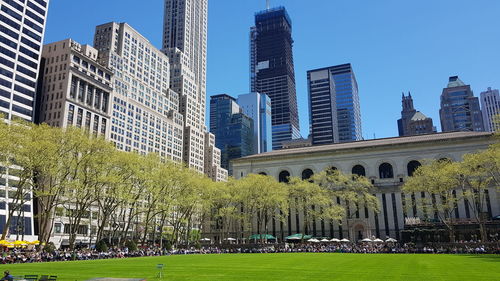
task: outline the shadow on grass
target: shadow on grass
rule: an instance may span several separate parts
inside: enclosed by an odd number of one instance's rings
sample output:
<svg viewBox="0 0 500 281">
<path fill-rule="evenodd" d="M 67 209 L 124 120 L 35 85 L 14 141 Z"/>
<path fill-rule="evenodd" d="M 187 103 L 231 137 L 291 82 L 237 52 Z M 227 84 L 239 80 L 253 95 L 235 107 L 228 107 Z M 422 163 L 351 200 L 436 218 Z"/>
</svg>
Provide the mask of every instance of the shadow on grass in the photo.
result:
<svg viewBox="0 0 500 281">
<path fill-rule="evenodd" d="M 497 255 L 491 254 L 478 254 L 474 255 L 470 254 L 472 255 L 465 255 L 466 257 L 474 259 L 478 259 L 489 262 L 500 262 L 500 254 L 495 254 Z"/>
</svg>

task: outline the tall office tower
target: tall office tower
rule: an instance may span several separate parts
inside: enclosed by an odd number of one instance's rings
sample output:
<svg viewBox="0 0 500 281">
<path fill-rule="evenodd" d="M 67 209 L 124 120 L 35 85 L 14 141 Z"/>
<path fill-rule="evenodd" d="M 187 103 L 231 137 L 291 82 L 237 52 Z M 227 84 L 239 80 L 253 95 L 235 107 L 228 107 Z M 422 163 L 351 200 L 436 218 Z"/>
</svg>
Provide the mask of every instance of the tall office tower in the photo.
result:
<svg viewBox="0 0 500 281">
<path fill-rule="evenodd" d="M 112 22 L 95 27 L 94 46 L 99 52 L 99 61 L 113 71 L 114 77 L 113 93 L 111 101 L 111 126 L 109 138 L 118 149 L 126 151 L 135 151 L 142 154 L 153 152 L 164 158 L 179 162 L 182 161 L 183 143 L 183 118 L 179 111 L 179 95 L 169 88 L 170 67 L 168 57 L 158 50 L 145 38 L 126 23 L 116 23 Z M 83 64 L 83 71 L 88 71 Z"/>
<path fill-rule="evenodd" d="M 449 78 L 449 82 L 446 89 L 444 87 L 441 97 L 440 119 L 441 123 L 442 132 L 457 131 L 484 131 L 483 119 L 479 103 L 479 99 L 473 95 L 470 85 L 466 85 L 460 80 L 458 76 L 453 76 Z"/>
<path fill-rule="evenodd" d="M 215 181 L 226 181 L 228 177 L 228 171 L 221 167 L 221 150 L 215 146 L 215 135 L 207 131 L 205 134 L 205 174 L 210 178 Z"/>
<path fill-rule="evenodd" d="M 24 1 L 0 0 L 0 103 L 0 112 L 6 119 L 20 118 L 29 121 L 34 121 L 34 110 L 36 86 L 38 76 L 48 5 L 48 0 L 30 0 Z"/>
<path fill-rule="evenodd" d="M 250 93 L 248 94 L 238 95 L 237 102 L 245 114 L 254 120 L 254 153 L 262 153 L 272 151 L 272 129 L 271 114 L 272 110 L 271 101 L 267 95 L 258 93 Z"/>
<path fill-rule="evenodd" d="M 185 126 L 184 131 L 184 150 L 183 159 L 188 166 L 203 173 L 205 164 L 204 154 L 205 150 L 205 135 L 206 131 L 205 120 L 206 92 L 206 60 L 208 0 L 165 0 L 163 40 L 163 52 L 170 58 L 171 68 L 171 89 L 178 93 L 181 99 L 180 110 L 184 117 Z"/>
<path fill-rule="evenodd" d="M 355 141 L 362 140 L 361 116 L 357 82 L 350 63 L 336 66 L 307 71 L 308 81 L 309 109 L 311 137 L 313 145 Z"/>
<path fill-rule="evenodd" d="M 42 64 L 44 68 L 40 70 L 37 113 L 35 118 L 37 123 L 45 123 L 52 126 L 61 127 L 74 126 L 84 128 L 96 135 L 109 136 L 109 127 L 111 115 L 110 104 L 112 89 L 112 70 L 98 62 L 98 51 L 89 45 L 81 45 L 70 39 L 61 41 L 44 45 L 42 55 Z"/>
<path fill-rule="evenodd" d="M 34 121 L 34 116 L 36 83 L 39 71 L 41 54 L 49 0 L 25 0 L 21 1 L 5 0 L 0 0 L 0 116 L 7 119 L 23 119 L 29 121 Z M 0 231 L 4 231 L 4 227 L 9 227 L 8 234 L 14 237 L 18 234 L 23 236 L 25 240 L 35 240 L 34 231 L 34 223 L 33 200 L 29 199 L 25 201 L 22 210 L 11 218 L 10 225 L 6 226 L 9 214 L 9 209 L 13 203 L 12 194 L 12 188 L 16 188 L 19 178 L 13 174 L 7 175 L 18 167 L 13 166 L 8 169 L 1 167 L 0 188 Z"/>
<path fill-rule="evenodd" d="M 403 92 L 402 97 L 402 104 L 401 119 L 397 120 L 398 126 L 399 136 L 407 136 L 424 134 L 428 134 L 436 132 L 436 130 L 433 124 L 432 118 L 429 118 L 419 111 L 416 111 L 413 105 L 413 99 L 410 92 L 407 97 Z"/>
<path fill-rule="evenodd" d="M 483 116 L 485 131 L 496 131 L 500 130 L 500 123 L 499 125 L 500 120 L 495 118 L 499 118 L 500 112 L 500 98 L 499 89 L 493 90 L 488 86 L 488 90 L 480 94 L 481 107 Z"/>
<path fill-rule="evenodd" d="M 212 96 L 210 102 L 210 132 L 215 135 L 215 146 L 221 150 L 221 166 L 228 170 L 231 176 L 230 160 L 254 154 L 254 123 L 252 119 L 243 113 L 243 111 L 233 97 L 224 94 Z"/>
<path fill-rule="evenodd" d="M 283 141 L 287 141 L 300 138 L 299 119 L 298 115 L 295 80 L 292 44 L 293 46 L 292 31 L 292 22 L 287 12 L 284 7 L 278 7 L 260 12 L 255 15 L 255 27 L 251 27 L 250 44 L 250 69 L 251 87 L 250 92 L 257 92 L 265 94 L 270 97 L 272 104 L 272 149 L 280 149 Z"/>
</svg>

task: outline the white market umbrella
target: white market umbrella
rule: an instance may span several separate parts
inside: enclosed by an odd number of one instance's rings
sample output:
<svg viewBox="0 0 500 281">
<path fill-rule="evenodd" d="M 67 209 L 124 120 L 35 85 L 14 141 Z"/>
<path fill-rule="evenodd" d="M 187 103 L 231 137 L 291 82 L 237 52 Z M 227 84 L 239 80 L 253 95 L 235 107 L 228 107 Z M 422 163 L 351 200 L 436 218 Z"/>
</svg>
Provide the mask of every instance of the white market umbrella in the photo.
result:
<svg viewBox="0 0 500 281">
<path fill-rule="evenodd" d="M 320 242 L 320 241 L 314 238 L 312 238 L 307 241 L 309 242 L 316 243 Z"/>
<path fill-rule="evenodd" d="M 350 242 L 348 239 L 344 238 L 339 241 L 341 242 Z"/>
<path fill-rule="evenodd" d="M 377 238 L 372 241 L 378 243 L 384 242 L 384 241 L 378 238 Z"/>
<path fill-rule="evenodd" d="M 389 238 L 384 242 L 393 243 L 397 242 L 397 240 L 393 238 Z"/>
<path fill-rule="evenodd" d="M 202 241 L 207 241 L 207 242 L 212 240 L 209 238 L 203 238 L 199 240 Z"/>
<path fill-rule="evenodd" d="M 331 242 L 340 242 L 342 241 L 336 238 L 334 238 L 329 241 Z"/>
<path fill-rule="evenodd" d="M 365 242 L 375 242 L 373 241 L 369 238 L 365 238 L 360 241 Z"/>
<path fill-rule="evenodd" d="M 226 238 L 223 240 L 230 241 L 235 241 L 238 239 L 232 238 Z"/>
<path fill-rule="evenodd" d="M 330 242 L 330 240 L 329 240 L 325 238 L 326 239 L 322 239 L 321 242 Z"/>
</svg>

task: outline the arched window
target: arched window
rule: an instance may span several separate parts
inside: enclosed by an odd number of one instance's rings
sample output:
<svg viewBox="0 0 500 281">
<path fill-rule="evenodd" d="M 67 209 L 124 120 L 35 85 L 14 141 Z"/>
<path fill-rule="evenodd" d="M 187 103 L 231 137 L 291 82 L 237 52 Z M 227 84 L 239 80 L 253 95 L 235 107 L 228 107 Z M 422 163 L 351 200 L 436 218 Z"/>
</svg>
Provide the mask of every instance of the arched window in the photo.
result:
<svg viewBox="0 0 500 281">
<path fill-rule="evenodd" d="M 281 173 L 280 171 L 279 178 L 279 182 L 281 182 L 288 183 L 289 181 L 290 173 L 287 171 L 282 171 Z"/>
<path fill-rule="evenodd" d="M 355 165 L 352 169 L 352 174 L 355 174 L 361 176 L 366 176 L 366 172 L 364 167 L 361 165 Z"/>
<path fill-rule="evenodd" d="M 413 160 L 414 161 L 410 161 L 407 165 L 407 172 L 408 176 L 412 177 L 414 173 L 417 169 L 417 168 L 421 166 L 421 163 L 419 161 Z"/>
<path fill-rule="evenodd" d="M 264 172 L 260 172 L 259 175 L 267 176 L 268 175 Z"/>
<path fill-rule="evenodd" d="M 314 174 L 314 172 L 310 169 L 306 169 L 302 171 L 302 180 L 307 180 L 311 178 Z"/>
<path fill-rule="evenodd" d="M 336 167 L 332 166 L 326 169 L 327 174 L 329 174 L 333 173 L 333 172 L 338 170 Z"/>
<path fill-rule="evenodd" d="M 394 178 L 393 168 L 391 164 L 387 163 L 382 163 L 379 167 L 379 176 L 381 179 Z"/>
</svg>

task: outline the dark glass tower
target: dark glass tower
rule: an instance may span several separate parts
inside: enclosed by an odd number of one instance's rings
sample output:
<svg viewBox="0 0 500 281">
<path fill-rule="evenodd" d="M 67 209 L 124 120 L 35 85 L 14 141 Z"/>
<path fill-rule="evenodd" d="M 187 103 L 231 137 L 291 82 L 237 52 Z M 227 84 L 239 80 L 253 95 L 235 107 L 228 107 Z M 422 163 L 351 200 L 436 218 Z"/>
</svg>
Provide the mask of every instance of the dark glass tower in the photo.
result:
<svg viewBox="0 0 500 281">
<path fill-rule="evenodd" d="M 308 83 L 310 126 L 313 145 L 327 144 L 362 140 L 361 115 L 357 81 L 350 63 L 336 66 L 307 71 Z"/>
<path fill-rule="evenodd" d="M 273 149 L 280 149 L 282 142 L 300 138 L 295 79 L 292 46 L 293 46 L 292 31 L 292 22 L 287 12 L 284 7 L 278 7 L 260 12 L 255 15 L 255 27 L 251 27 L 250 38 L 250 66 L 251 92 L 257 92 L 265 94 L 270 97 L 272 105 L 272 131 Z"/>
<path fill-rule="evenodd" d="M 473 95 L 470 85 L 466 85 L 456 76 L 449 77 L 449 82 L 447 88 L 444 88 L 441 97 L 441 106 L 440 110 L 441 128 L 443 132 L 456 131 L 484 131 L 484 126 L 478 98 Z"/>
<path fill-rule="evenodd" d="M 234 98 L 223 93 L 222 95 L 211 96 L 210 105 L 210 132 L 215 135 L 215 146 L 221 150 L 221 167 L 229 170 L 229 174 L 232 175 L 232 169 L 230 169 L 230 160 L 254 154 L 254 123 L 251 117 L 244 114 Z"/>
</svg>

